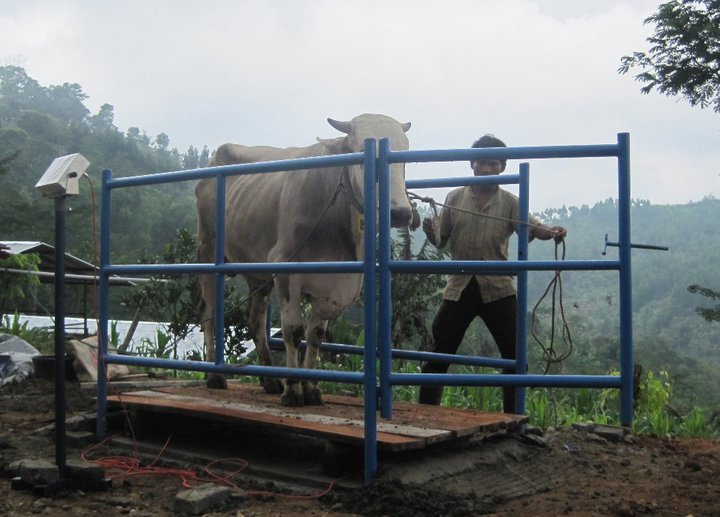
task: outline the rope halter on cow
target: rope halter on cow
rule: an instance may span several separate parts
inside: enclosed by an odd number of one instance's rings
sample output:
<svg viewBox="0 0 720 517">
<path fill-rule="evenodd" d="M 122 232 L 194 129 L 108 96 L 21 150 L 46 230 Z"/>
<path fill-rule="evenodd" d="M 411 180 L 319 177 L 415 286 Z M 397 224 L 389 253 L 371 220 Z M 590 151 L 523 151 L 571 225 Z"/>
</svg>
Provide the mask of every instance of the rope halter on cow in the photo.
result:
<svg viewBox="0 0 720 517">
<path fill-rule="evenodd" d="M 349 170 L 349 166 L 344 166 L 342 174 L 340 183 L 338 187 L 338 192 L 344 188 L 352 205 L 362 214 L 364 214 L 364 206 L 356 194 L 351 181 Z M 336 196 L 335 194 L 332 199 L 335 200 Z"/>
</svg>

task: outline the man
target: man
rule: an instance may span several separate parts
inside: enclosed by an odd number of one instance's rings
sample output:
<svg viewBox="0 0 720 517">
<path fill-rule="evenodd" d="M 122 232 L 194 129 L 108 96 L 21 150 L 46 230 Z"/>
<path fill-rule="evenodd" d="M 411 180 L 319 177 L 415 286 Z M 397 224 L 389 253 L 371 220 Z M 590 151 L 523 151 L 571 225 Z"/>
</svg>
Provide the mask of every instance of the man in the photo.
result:
<svg viewBox="0 0 720 517">
<path fill-rule="evenodd" d="M 461 187 L 449 193 L 439 217 L 423 219 L 423 229 L 430 243 L 439 248 L 444 247 L 449 241 L 452 260 L 507 260 L 509 239 L 519 228 L 519 199 L 494 183 Z M 503 359 L 515 359 L 517 306 L 515 284 L 512 276 L 450 275 L 445 289 L 442 304 L 433 322 L 434 353 L 456 354 L 471 321 L 477 316 L 482 318 L 493 337 Z M 531 216 L 529 233 L 531 239 L 562 241 L 567 233 L 564 227 L 544 225 Z M 498 175 L 505 170 L 507 160 L 493 159 L 479 159 L 470 163 L 475 176 Z M 420 388 L 419 403 L 439 405 L 442 398 L 443 386 L 427 385 Z M 493 135 L 487 134 L 472 144 L 472 148 L 507 147 L 504 143 Z M 503 388 L 503 408 L 506 413 L 514 412 L 514 387 Z M 431 361 L 422 366 L 422 373 L 446 373 L 450 364 Z"/>
</svg>

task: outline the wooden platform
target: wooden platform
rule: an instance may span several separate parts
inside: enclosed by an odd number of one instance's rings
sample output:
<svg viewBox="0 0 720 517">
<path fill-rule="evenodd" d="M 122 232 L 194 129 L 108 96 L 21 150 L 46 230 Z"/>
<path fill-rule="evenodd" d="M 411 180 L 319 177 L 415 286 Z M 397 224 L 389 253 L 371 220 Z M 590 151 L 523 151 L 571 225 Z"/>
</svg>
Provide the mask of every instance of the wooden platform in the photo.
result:
<svg viewBox="0 0 720 517">
<path fill-rule="evenodd" d="M 264 426 L 327 439 L 332 441 L 361 446 L 364 442 L 364 399 L 356 397 L 324 395 L 325 405 L 291 408 L 280 406 L 279 395 L 267 395 L 258 384 L 230 383 L 227 390 L 211 390 L 204 387 L 162 387 L 107 396 L 109 407 L 122 407 L 126 409 L 180 415 L 191 417 Z M 394 403 L 392 420 L 378 418 L 377 441 L 379 450 L 396 451 L 419 449 L 438 442 L 446 442 L 484 432 L 517 428 L 528 420 L 527 416 L 478 412 L 407 403 Z"/>
</svg>

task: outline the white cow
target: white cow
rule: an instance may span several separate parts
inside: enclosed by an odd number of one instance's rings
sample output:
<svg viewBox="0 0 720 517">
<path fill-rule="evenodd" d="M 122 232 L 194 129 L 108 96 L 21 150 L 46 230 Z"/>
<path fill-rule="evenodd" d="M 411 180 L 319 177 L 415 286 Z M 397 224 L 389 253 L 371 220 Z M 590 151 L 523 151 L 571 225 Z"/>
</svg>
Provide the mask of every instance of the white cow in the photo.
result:
<svg viewBox="0 0 720 517">
<path fill-rule="evenodd" d="M 346 261 L 363 260 L 363 167 L 359 165 L 228 177 L 226 188 L 226 210 L 225 260 L 229 262 L 250 263 L 259 262 Z M 362 284 L 362 274 L 304 274 L 244 274 L 250 290 L 247 322 L 262 364 L 272 365 L 266 334 L 266 319 L 270 293 L 276 287 L 280 306 L 282 333 L 287 355 L 287 367 L 298 367 L 298 346 L 304 334 L 307 344 L 303 368 L 315 368 L 320 345 L 324 338 L 328 321 L 335 318 L 358 298 Z M 411 127 L 384 115 L 364 114 L 345 122 L 328 119 L 329 123 L 347 136 L 318 142 L 308 147 L 283 149 L 262 146 L 252 147 L 230 144 L 221 145 L 214 155 L 211 166 L 337 154 L 362 151 L 366 138 L 388 138 L 392 150 L 407 150 L 409 145 L 405 132 Z M 198 252 L 200 262 L 214 263 L 215 237 L 215 179 L 199 181 L 196 191 L 198 210 Z M 281 404 L 289 406 L 322 403 L 322 396 L 316 382 L 287 379 L 284 387 L 279 379 L 263 378 L 263 388 L 270 393 L 282 393 Z M 406 194 L 404 164 L 392 164 L 391 169 L 391 224 L 395 227 L 406 226 L 411 220 L 411 206 Z M 200 280 L 205 307 L 202 322 L 206 352 L 209 361 L 215 361 L 214 335 L 215 287 L 213 275 L 202 275 Z M 223 377 L 212 375 L 208 379 L 208 386 L 223 388 L 225 384 Z M 306 323 L 301 312 L 301 300 L 310 301 L 311 311 Z"/>
</svg>

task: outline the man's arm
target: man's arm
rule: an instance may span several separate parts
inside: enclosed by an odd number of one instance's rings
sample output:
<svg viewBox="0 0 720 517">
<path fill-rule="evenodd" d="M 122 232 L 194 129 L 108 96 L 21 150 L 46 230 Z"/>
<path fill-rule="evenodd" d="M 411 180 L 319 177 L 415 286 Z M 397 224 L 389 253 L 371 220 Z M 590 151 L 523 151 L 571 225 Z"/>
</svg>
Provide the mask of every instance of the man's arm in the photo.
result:
<svg viewBox="0 0 720 517">
<path fill-rule="evenodd" d="M 542 240 L 547 240 L 554 239 L 557 244 L 563 241 L 567 234 L 567 230 L 561 226 L 551 226 L 541 223 L 530 228 L 530 239 L 536 238 Z"/>
<path fill-rule="evenodd" d="M 449 232 L 444 232 L 442 229 L 448 227 L 449 221 L 444 221 L 448 216 L 444 208 L 439 217 L 438 216 L 430 217 L 425 217 L 422 224 L 423 230 L 429 242 L 438 249 L 443 247 L 447 244 L 449 237 Z"/>
</svg>

